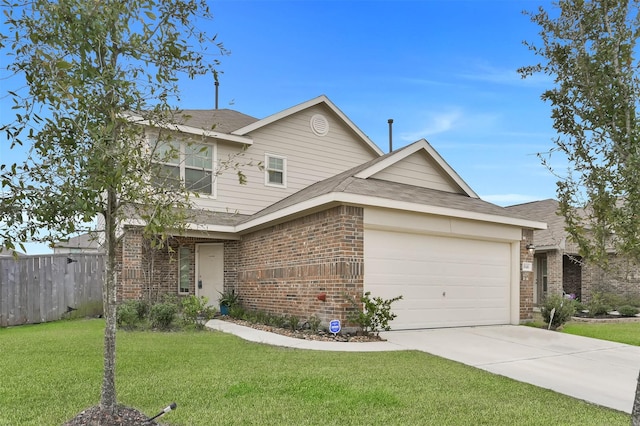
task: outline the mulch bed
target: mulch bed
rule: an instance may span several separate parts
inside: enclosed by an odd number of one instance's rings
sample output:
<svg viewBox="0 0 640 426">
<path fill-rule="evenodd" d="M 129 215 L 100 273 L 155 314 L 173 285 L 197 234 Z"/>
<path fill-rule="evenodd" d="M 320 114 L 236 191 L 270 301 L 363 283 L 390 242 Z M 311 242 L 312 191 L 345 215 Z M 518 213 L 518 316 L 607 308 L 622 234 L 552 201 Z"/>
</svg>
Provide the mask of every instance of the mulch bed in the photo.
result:
<svg viewBox="0 0 640 426">
<path fill-rule="evenodd" d="M 288 328 L 282 328 L 263 324 L 259 324 L 237 319 L 227 316 L 219 316 L 218 319 L 235 323 L 244 326 L 264 331 L 301 339 L 318 341 L 339 342 L 376 342 L 385 341 L 381 337 L 373 335 L 364 335 L 345 333 L 335 335 L 321 330 L 314 332 L 308 329 L 300 330 L 292 330 Z"/>
<path fill-rule="evenodd" d="M 81 412 L 74 418 L 63 424 L 63 426 L 160 426 L 161 424 L 148 420 L 149 417 L 136 409 L 120 405 L 118 405 L 115 414 L 112 415 L 109 411 L 103 410 L 98 406 L 91 407 Z"/>
<path fill-rule="evenodd" d="M 582 313 L 578 313 L 572 317 L 572 321 L 581 322 L 603 323 L 634 322 L 640 322 L 640 317 L 623 317 L 619 315 L 610 315 L 612 314 L 598 316 L 594 317 L 590 317 L 586 314 Z"/>
</svg>

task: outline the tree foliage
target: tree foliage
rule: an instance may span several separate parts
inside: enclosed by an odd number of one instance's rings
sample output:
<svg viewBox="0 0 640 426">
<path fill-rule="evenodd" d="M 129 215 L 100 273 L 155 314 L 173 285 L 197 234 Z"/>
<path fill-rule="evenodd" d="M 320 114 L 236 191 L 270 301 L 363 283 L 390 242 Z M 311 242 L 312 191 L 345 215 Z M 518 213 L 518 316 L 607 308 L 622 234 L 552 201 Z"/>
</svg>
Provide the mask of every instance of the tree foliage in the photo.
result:
<svg viewBox="0 0 640 426">
<path fill-rule="evenodd" d="M 191 199 L 184 186 L 150 185 L 159 179 L 157 163 L 163 155 L 171 155 L 145 143 L 144 124 L 160 128 L 159 141 L 168 139 L 178 110 L 172 105 L 179 100 L 178 76 L 192 77 L 209 73 L 216 75 L 217 58 L 224 53 L 223 46 L 197 28 L 199 23 L 212 18 L 205 0 L 61 0 L 54 2 L 44 0 L 20 1 L 2 0 L 2 7 L 9 31 L 0 37 L 0 46 L 10 51 L 10 62 L 5 72 L 25 80 L 24 89 L 11 91 L 15 114 L 11 121 L 1 123 L 10 147 L 28 152 L 25 162 L 0 165 L 0 244 L 12 248 L 26 241 L 55 241 L 82 230 L 100 216 L 104 225 L 104 245 L 108 258 L 103 296 L 107 323 L 105 330 L 105 369 L 100 406 L 113 410 L 116 405 L 115 380 L 115 249 L 126 219 L 135 218 L 146 234 L 164 236 L 181 228 Z"/>
<path fill-rule="evenodd" d="M 550 103 L 554 129 L 559 133 L 552 153 L 559 153 L 569 161 L 566 173 L 559 181 L 557 193 L 562 214 L 566 217 L 569 232 L 581 248 L 583 256 L 604 266 L 608 260 L 607 251 L 614 248 L 635 258 L 640 258 L 640 188 L 640 151 L 638 147 L 640 131 L 637 125 L 637 106 L 640 93 L 637 71 L 639 66 L 636 46 L 640 29 L 638 2 L 626 0 L 588 1 L 563 0 L 559 2 L 554 17 L 542 8 L 530 17 L 541 27 L 542 47 L 528 43 L 529 48 L 544 59 L 543 63 L 521 68 L 524 77 L 540 71 L 554 78 L 554 87 L 543 92 L 542 99 Z"/>
<path fill-rule="evenodd" d="M 566 218 L 566 228 L 586 259 L 606 269 L 608 265 L 609 252 L 613 250 L 638 262 L 640 258 L 640 129 L 638 125 L 638 104 L 640 97 L 638 50 L 637 42 L 640 35 L 640 5 L 638 0 L 559 0 L 549 12 L 541 8 L 530 14 L 532 21 L 539 25 L 542 44 L 524 43 L 543 60 L 538 64 L 521 68 L 520 72 L 524 77 L 537 73 L 543 73 L 553 78 L 554 86 L 543 92 L 542 99 L 550 103 L 553 125 L 558 134 L 554 146 L 549 155 L 559 154 L 569 162 L 566 173 L 559 173 L 557 193 L 560 205 L 560 213 Z M 633 411 L 633 424 L 640 424 L 640 378 Z M 549 165 L 548 156 L 543 160 Z"/>
</svg>

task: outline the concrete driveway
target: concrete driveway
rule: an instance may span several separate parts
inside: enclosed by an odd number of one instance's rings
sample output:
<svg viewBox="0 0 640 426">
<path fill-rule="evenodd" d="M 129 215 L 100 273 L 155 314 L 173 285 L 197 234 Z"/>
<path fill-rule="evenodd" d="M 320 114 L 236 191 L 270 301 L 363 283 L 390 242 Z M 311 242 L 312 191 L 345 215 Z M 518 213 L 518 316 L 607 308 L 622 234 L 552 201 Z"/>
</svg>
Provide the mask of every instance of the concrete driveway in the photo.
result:
<svg viewBox="0 0 640 426">
<path fill-rule="evenodd" d="M 521 381 L 624 412 L 631 413 L 640 365 L 640 347 L 633 346 L 538 329 L 530 327 L 505 325 L 475 327 L 384 332 L 380 334 L 390 343 L 404 348 L 423 351 Z"/>
</svg>

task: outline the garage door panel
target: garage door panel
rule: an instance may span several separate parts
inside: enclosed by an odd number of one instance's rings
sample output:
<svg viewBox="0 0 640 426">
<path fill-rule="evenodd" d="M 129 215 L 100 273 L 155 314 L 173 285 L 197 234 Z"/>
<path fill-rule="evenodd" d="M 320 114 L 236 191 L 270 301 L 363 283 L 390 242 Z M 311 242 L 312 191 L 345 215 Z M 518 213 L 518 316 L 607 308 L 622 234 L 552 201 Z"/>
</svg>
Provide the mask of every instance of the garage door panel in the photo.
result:
<svg viewBox="0 0 640 426">
<path fill-rule="evenodd" d="M 372 295 L 387 298 L 402 295 L 405 300 L 410 301 L 431 300 L 435 301 L 462 300 L 466 299 L 473 300 L 485 299 L 489 300 L 496 299 L 501 299 L 504 294 L 504 286 L 496 285 L 486 285 L 480 286 L 473 284 L 465 284 L 458 281 L 448 285 L 446 283 L 436 284 L 430 284 L 422 283 L 415 285 L 396 285 L 398 286 L 380 284 L 378 285 L 367 285 L 368 291 L 371 291 Z"/>
<path fill-rule="evenodd" d="M 509 323 L 510 309 L 511 250 L 509 243 L 476 240 L 378 230 L 365 230 L 365 290 L 386 299 L 402 295 L 403 299 L 393 304 L 391 310 L 399 316 L 390 324 L 395 329 L 500 324 Z"/>
</svg>

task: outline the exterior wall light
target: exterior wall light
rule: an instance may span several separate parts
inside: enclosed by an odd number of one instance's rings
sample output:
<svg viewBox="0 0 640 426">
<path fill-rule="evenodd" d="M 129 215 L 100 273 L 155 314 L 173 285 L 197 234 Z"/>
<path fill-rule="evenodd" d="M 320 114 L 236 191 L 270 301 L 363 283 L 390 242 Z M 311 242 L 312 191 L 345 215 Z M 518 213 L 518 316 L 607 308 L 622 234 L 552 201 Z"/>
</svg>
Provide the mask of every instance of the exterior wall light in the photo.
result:
<svg viewBox="0 0 640 426">
<path fill-rule="evenodd" d="M 527 251 L 528 249 L 529 254 L 533 255 L 535 251 L 535 247 L 536 248 L 534 244 L 527 244 L 526 247 Z"/>
</svg>

